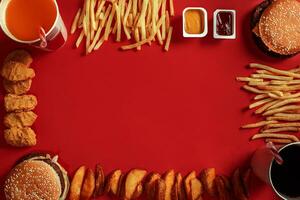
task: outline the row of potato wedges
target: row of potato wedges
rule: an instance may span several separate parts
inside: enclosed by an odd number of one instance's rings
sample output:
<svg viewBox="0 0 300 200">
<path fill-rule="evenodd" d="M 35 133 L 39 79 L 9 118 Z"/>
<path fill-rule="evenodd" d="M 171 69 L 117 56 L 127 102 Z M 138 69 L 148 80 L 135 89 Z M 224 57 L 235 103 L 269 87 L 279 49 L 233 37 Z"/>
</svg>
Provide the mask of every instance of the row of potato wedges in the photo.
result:
<svg viewBox="0 0 300 200">
<path fill-rule="evenodd" d="M 124 173 L 119 169 L 112 172 L 105 177 L 102 167 L 98 163 L 96 166 L 95 172 L 91 169 L 84 166 L 81 167 L 76 171 L 72 180 L 69 192 L 69 200 L 86 200 L 99 197 L 104 195 L 108 195 L 122 199 L 129 200 L 146 197 L 142 199 L 155 200 L 202 200 L 205 193 L 209 196 L 214 197 L 220 200 L 247 200 L 249 196 L 248 187 L 251 174 L 251 169 L 242 172 L 238 169 L 235 170 L 231 178 L 223 175 L 217 175 L 215 168 L 209 168 L 202 170 L 197 177 L 196 171 L 192 171 L 184 177 L 180 173 L 173 170 L 169 170 L 162 175 L 158 173 L 152 172 L 148 174 L 146 170 L 138 169 L 131 169 L 128 173 Z"/>
</svg>

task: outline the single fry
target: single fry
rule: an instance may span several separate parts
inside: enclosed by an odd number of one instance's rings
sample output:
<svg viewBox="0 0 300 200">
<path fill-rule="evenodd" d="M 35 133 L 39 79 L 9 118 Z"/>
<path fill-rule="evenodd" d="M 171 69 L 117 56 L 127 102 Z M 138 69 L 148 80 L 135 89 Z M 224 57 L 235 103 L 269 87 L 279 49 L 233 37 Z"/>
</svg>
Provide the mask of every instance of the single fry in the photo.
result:
<svg viewBox="0 0 300 200">
<path fill-rule="evenodd" d="M 170 15 L 168 9 L 166 12 L 166 32 L 169 32 L 169 29 L 171 25 L 169 24 L 171 24 L 170 19 Z"/>
<path fill-rule="evenodd" d="M 246 85 L 244 85 L 243 88 L 244 89 L 248 91 L 254 93 L 259 94 L 268 93 L 265 91 L 263 91 L 253 87 Z"/>
<path fill-rule="evenodd" d="M 256 134 L 250 139 L 253 140 L 267 138 L 285 139 L 289 139 L 295 142 L 298 142 L 299 140 L 296 136 L 287 134 L 271 133 L 258 133 L 260 134 Z"/>
<path fill-rule="evenodd" d="M 257 94 L 254 98 L 254 100 L 259 100 L 269 97 L 269 95 L 267 94 L 259 94 L 258 96 Z"/>
<path fill-rule="evenodd" d="M 81 12 L 81 8 L 79 8 L 77 12 L 75 17 L 74 18 L 71 28 L 71 34 L 74 34 L 78 27 L 77 26 Z"/>
<path fill-rule="evenodd" d="M 269 85 L 271 83 L 269 82 L 259 82 L 255 81 L 255 82 L 250 81 L 249 83 L 248 81 L 248 85 L 251 86 L 265 85 Z"/>
<path fill-rule="evenodd" d="M 131 36 L 128 28 L 127 25 L 129 14 L 131 10 L 132 4 L 132 0 L 129 0 L 125 13 L 124 18 L 122 24 L 123 22 L 123 26 L 124 32 L 128 40 L 132 39 L 131 38 Z"/>
<path fill-rule="evenodd" d="M 90 3 L 90 15 L 91 27 L 91 31 L 95 31 L 97 29 L 96 25 L 95 16 L 94 7 L 95 9 L 95 0 L 91 0 Z"/>
<path fill-rule="evenodd" d="M 273 120 L 271 121 L 263 121 L 251 124 L 249 124 L 242 126 L 243 129 L 254 128 L 262 127 L 266 125 L 273 124 L 275 124 L 279 122 L 274 120 Z"/>
<path fill-rule="evenodd" d="M 300 97 L 300 92 L 298 93 L 291 94 L 289 93 L 290 94 L 285 94 L 282 96 L 278 96 L 272 93 L 268 93 L 268 94 L 271 98 L 278 99 L 288 99 Z"/>
<path fill-rule="evenodd" d="M 166 32 L 167 34 L 166 29 L 166 20 L 163 20 L 162 25 L 162 40 L 165 40 L 166 38 Z M 161 16 L 167 15 L 166 14 L 166 0 L 162 0 L 161 12 Z"/>
<path fill-rule="evenodd" d="M 300 80 L 296 80 L 286 81 L 271 80 L 271 82 L 270 83 L 274 85 L 293 85 L 300 84 Z"/>
<path fill-rule="evenodd" d="M 263 133 L 270 133 L 285 132 L 298 132 L 299 130 L 299 128 L 295 127 L 280 127 L 282 128 L 277 128 L 267 129 L 262 132 Z"/>
<path fill-rule="evenodd" d="M 145 44 L 149 42 L 150 41 L 152 40 L 150 39 L 145 39 L 145 40 L 138 42 L 134 44 L 126 45 L 121 47 L 122 50 L 128 50 L 136 48 Z"/>
<path fill-rule="evenodd" d="M 299 110 L 300 108 L 300 106 L 294 105 L 287 105 L 289 106 L 285 106 L 275 109 L 269 110 L 263 113 L 263 116 L 268 116 L 273 115 L 277 113 L 281 113 L 287 111 Z"/>
<path fill-rule="evenodd" d="M 249 81 L 254 82 L 263 82 L 264 80 L 263 79 L 259 79 L 247 77 L 236 77 L 237 82 L 238 81 L 245 82 L 251 82 Z"/>
<path fill-rule="evenodd" d="M 265 86 L 261 85 L 263 86 L 258 86 L 259 89 L 271 91 L 280 91 L 284 92 L 289 91 L 293 91 L 300 90 L 300 85 L 296 85 L 288 86 L 285 85 L 281 86 L 275 86 L 267 85 Z"/>
<path fill-rule="evenodd" d="M 252 78 L 267 79 L 276 80 L 280 80 L 289 81 L 294 79 L 292 77 L 282 76 L 275 75 L 261 74 L 252 74 L 251 76 Z"/>
<path fill-rule="evenodd" d="M 109 37 L 111 26 L 112 22 L 116 12 L 116 6 L 113 6 L 112 10 L 110 14 L 106 24 L 104 36 L 104 40 L 107 41 Z"/>
<path fill-rule="evenodd" d="M 96 18 L 97 20 L 101 19 L 100 16 L 104 6 L 106 2 L 105 0 L 101 0 L 100 2 L 101 2 L 98 8 L 97 9 L 96 14 Z"/>
<path fill-rule="evenodd" d="M 300 123 L 296 122 L 292 122 L 290 123 L 271 123 L 265 126 L 266 129 L 274 128 L 287 127 L 300 127 Z"/>
<path fill-rule="evenodd" d="M 116 12 L 116 29 L 117 33 L 116 37 L 116 41 L 119 42 L 121 41 L 121 24 L 122 26 L 121 21 L 121 9 L 115 2 L 114 4 Z"/>
<path fill-rule="evenodd" d="M 86 168 L 85 166 L 81 166 L 75 173 L 70 186 L 69 195 L 69 200 L 80 200 L 80 198 L 81 190 L 84 179 L 85 174 L 86 172 Z"/>
<path fill-rule="evenodd" d="M 263 99 L 261 100 L 256 102 L 249 105 L 249 109 L 250 109 L 260 106 L 269 102 L 273 101 L 273 99 L 271 98 L 265 98 L 267 99 Z"/>
<path fill-rule="evenodd" d="M 266 143 L 271 142 L 272 142 L 276 144 L 287 144 L 292 143 L 292 140 L 288 139 L 275 139 L 269 138 L 265 140 Z"/>
<path fill-rule="evenodd" d="M 166 41 L 165 48 L 164 49 L 165 51 L 169 51 L 169 48 L 172 36 L 173 29 L 172 25 L 169 29 L 168 35 Z"/>
<path fill-rule="evenodd" d="M 169 0 L 170 11 L 170 15 L 173 16 L 175 16 L 174 4 L 173 0 Z"/>
<path fill-rule="evenodd" d="M 272 72 L 276 74 L 283 75 L 296 78 L 300 78 L 300 74 L 297 74 L 290 71 L 280 70 L 264 65 L 256 63 L 251 63 L 249 66 L 252 68 L 256 68 L 266 70 Z"/>
<path fill-rule="evenodd" d="M 291 99 L 287 99 L 277 103 L 268 108 L 267 110 L 269 110 L 277 108 L 290 104 L 294 103 L 298 103 L 300 102 L 300 98 L 295 98 Z"/>
<path fill-rule="evenodd" d="M 261 74 L 266 74 L 273 75 L 275 74 L 266 70 L 256 70 L 256 73 Z"/>
<path fill-rule="evenodd" d="M 81 30 L 81 32 L 76 42 L 76 47 L 77 49 L 80 45 L 83 39 L 84 35 L 84 30 Z"/>
<path fill-rule="evenodd" d="M 292 116 L 275 116 L 267 117 L 267 120 L 275 120 L 282 121 L 286 121 L 290 122 L 299 121 L 300 119 L 298 116 L 294 116 L 290 115 Z"/>
</svg>

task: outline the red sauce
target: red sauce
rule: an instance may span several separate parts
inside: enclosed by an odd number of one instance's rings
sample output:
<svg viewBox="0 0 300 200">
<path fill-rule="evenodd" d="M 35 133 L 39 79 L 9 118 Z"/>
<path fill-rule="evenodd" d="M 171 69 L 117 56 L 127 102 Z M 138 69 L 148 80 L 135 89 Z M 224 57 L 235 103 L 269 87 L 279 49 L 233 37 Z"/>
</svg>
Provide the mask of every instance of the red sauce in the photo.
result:
<svg viewBox="0 0 300 200">
<path fill-rule="evenodd" d="M 219 12 L 217 15 L 217 25 L 216 23 L 217 29 L 217 33 L 218 35 L 222 35 L 229 36 L 233 34 L 233 14 L 231 12 L 227 12 L 223 11 L 224 12 Z"/>
</svg>

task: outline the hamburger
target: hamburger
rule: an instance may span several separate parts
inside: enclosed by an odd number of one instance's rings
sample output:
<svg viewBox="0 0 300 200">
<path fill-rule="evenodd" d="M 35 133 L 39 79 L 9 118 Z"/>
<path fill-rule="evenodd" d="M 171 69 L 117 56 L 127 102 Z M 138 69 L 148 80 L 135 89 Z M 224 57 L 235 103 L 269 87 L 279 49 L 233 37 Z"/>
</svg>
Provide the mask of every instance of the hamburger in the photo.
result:
<svg viewBox="0 0 300 200">
<path fill-rule="evenodd" d="M 257 45 L 262 51 L 271 56 L 284 58 L 294 56 L 300 52 L 300 0 L 265 0 L 255 8 L 251 20 L 251 27 L 254 39 Z"/>
<path fill-rule="evenodd" d="M 5 196 L 7 200 L 18 200 L 22 199 L 33 200 L 65 200 L 69 189 L 69 181 L 67 173 L 61 165 L 57 161 L 58 157 L 54 156 L 52 159 L 49 154 L 37 153 L 33 153 L 35 154 L 30 154 L 22 158 L 16 163 L 15 167 L 11 170 L 6 179 L 4 184 L 4 188 Z"/>
</svg>

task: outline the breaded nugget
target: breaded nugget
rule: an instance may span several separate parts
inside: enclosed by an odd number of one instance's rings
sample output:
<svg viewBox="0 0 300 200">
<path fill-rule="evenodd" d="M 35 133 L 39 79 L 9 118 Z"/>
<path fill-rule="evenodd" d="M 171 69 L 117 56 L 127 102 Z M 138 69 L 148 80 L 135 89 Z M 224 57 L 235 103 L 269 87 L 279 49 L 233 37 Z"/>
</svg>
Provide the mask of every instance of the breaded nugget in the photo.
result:
<svg viewBox="0 0 300 200">
<path fill-rule="evenodd" d="M 28 79 L 23 81 L 19 81 L 15 82 L 4 79 L 3 82 L 4 89 L 5 89 L 7 93 L 9 93 L 19 95 L 27 93 L 30 89 L 32 83 L 32 79 Z"/>
<path fill-rule="evenodd" d="M 7 56 L 4 61 L 4 63 L 8 62 L 9 61 L 14 61 L 22 63 L 28 67 L 29 67 L 33 60 L 32 56 L 26 51 L 21 49 L 20 49 L 13 51 L 7 55 Z"/>
<path fill-rule="evenodd" d="M 36 107 L 37 103 L 37 98 L 33 95 L 22 95 L 20 96 L 12 94 L 7 94 L 4 98 L 4 102 L 5 110 L 8 112 L 17 112 L 28 111 L 32 110 Z"/>
<path fill-rule="evenodd" d="M 8 61 L 3 65 L 1 73 L 2 77 L 8 80 L 13 81 L 21 81 L 33 78 L 35 75 L 35 71 L 31 68 L 25 67 L 27 66 L 23 64 L 18 62 L 12 61 Z"/>
<path fill-rule="evenodd" d="M 28 127 L 32 126 L 37 118 L 37 116 L 34 112 L 30 111 L 27 112 L 11 113 L 5 115 L 4 120 L 4 125 L 9 128 L 16 127 L 20 128 L 24 127 Z"/>
<path fill-rule="evenodd" d="M 4 130 L 4 136 L 6 143 L 12 146 L 17 147 L 26 147 L 35 146 L 37 142 L 35 132 L 30 128 L 29 127 L 19 128 L 13 127 L 15 128 L 12 128 Z"/>
</svg>

